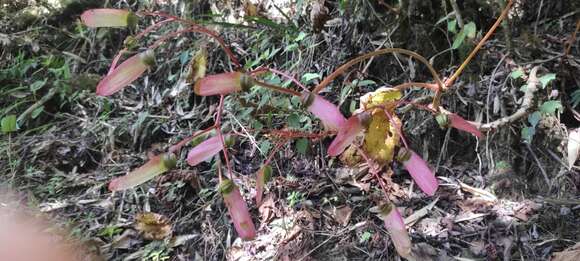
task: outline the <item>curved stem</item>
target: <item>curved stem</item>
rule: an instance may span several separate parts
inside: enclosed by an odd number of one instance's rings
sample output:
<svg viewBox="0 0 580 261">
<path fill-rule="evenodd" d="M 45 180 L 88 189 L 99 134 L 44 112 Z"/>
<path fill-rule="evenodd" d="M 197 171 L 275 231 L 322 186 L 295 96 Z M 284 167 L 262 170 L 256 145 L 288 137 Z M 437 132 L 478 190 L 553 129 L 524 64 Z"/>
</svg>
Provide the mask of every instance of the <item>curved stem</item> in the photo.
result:
<svg viewBox="0 0 580 261">
<path fill-rule="evenodd" d="M 350 67 L 362 61 L 370 58 L 376 56 L 389 53 L 401 53 L 412 57 L 425 64 L 428 69 L 432 75 L 439 88 L 438 92 L 441 92 L 445 86 L 438 75 L 436 71 L 424 57 L 412 51 L 404 49 L 398 48 L 385 48 L 383 49 L 377 50 L 357 57 L 349 61 L 341 66 L 328 76 L 318 85 L 317 85 L 313 91 L 316 94 L 331 83 L 333 80 L 342 74 Z"/>
<path fill-rule="evenodd" d="M 282 71 L 277 70 L 272 68 L 266 68 L 271 72 L 277 74 L 293 82 L 298 86 L 302 88 L 304 91 L 308 91 L 308 89 L 299 81 L 293 77 L 286 73 Z"/>
<path fill-rule="evenodd" d="M 501 14 L 493 25 L 481 40 L 476 46 L 454 74 L 446 81 L 446 86 L 449 87 L 453 85 L 453 83 L 459 76 L 469 63 L 474 57 L 476 53 L 480 50 L 484 43 L 489 39 L 496 29 L 507 15 L 511 7 L 513 2 L 512 0 L 508 0 L 508 2 L 506 6 L 503 10 Z"/>
<path fill-rule="evenodd" d="M 134 36 L 134 39 L 137 40 L 141 38 L 145 35 L 149 33 L 156 28 L 157 28 L 167 23 L 176 20 L 172 18 L 168 18 L 166 19 L 161 21 L 153 24 L 148 27 Z M 124 53 L 128 51 L 129 50 L 125 47 L 117 53 L 112 62 L 109 70 L 107 74 L 107 75 L 111 74 L 116 67 L 117 64 L 119 60 Z"/>
<path fill-rule="evenodd" d="M 419 87 L 432 90 L 434 91 L 438 91 L 438 85 L 432 83 L 412 82 L 408 82 L 406 83 L 400 84 L 390 88 L 395 89 L 396 89 L 401 91 L 408 88 L 415 87 Z"/>
<path fill-rule="evenodd" d="M 236 69 L 241 67 L 240 63 L 229 47 L 225 43 L 223 39 L 214 31 L 208 29 L 199 25 L 191 20 L 183 19 L 179 17 L 165 13 L 161 12 L 154 12 L 142 11 L 137 14 L 151 16 L 156 16 L 173 19 L 182 23 L 188 24 L 198 29 L 197 32 L 204 33 L 210 36 L 215 39 L 224 50 L 230 59 L 232 63 L 236 66 Z"/>
<path fill-rule="evenodd" d="M 290 89 L 283 88 L 279 86 L 274 85 L 263 82 L 262 81 L 254 80 L 254 83 L 259 86 L 267 88 L 274 91 L 286 94 L 288 94 L 300 97 L 301 95 L 302 94 L 298 92 Z"/>
</svg>

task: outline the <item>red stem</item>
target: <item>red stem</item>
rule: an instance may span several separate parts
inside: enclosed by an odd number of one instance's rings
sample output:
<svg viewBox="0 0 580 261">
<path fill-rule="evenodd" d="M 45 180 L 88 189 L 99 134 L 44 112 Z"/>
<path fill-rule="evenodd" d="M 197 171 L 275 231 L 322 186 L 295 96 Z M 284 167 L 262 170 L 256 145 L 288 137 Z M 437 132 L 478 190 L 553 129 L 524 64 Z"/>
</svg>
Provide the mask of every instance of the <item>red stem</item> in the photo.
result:
<svg viewBox="0 0 580 261">
<path fill-rule="evenodd" d="M 221 119 L 223 111 L 225 95 L 220 95 L 220 100 L 218 108 L 218 110 L 216 118 L 215 125 L 217 132 L 217 134 L 222 144 L 223 148 L 223 152 L 229 174 L 231 180 L 233 180 L 233 174 L 230 162 L 229 163 L 228 149 L 225 142 L 221 129 Z"/>
<path fill-rule="evenodd" d="M 305 91 L 308 91 L 308 89 L 301 83 L 296 79 L 288 74 L 285 74 L 287 73 L 275 69 L 269 68 L 268 69 L 269 71 L 273 73 L 277 74 L 293 82 L 300 87 Z"/>
<path fill-rule="evenodd" d="M 153 24 L 148 27 L 136 35 L 135 35 L 134 39 L 137 40 L 141 38 L 145 35 L 149 33 L 156 28 L 160 26 L 169 22 L 174 21 L 174 19 L 173 18 L 169 18 Z M 113 60 L 107 75 L 110 75 L 115 68 L 121 56 L 126 52 L 127 52 L 127 48 L 125 47 L 117 53 Z"/>
<path fill-rule="evenodd" d="M 161 12 L 156 12 L 140 11 L 139 14 L 151 16 L 156 16 L 173 19 L 182 23 L 188 24 L 198 29 L 197 32 L 204 33 L 208 35 L 217 40 L 220 45 L 224 50 L 230 59 L 232 63 L 236 66 L 236 69 L 241 67 L 240 63 L 229 47 L 225 43 L 223 39 L 214 31 L 208 29 L 199 25 L 191 20 L 183 19 L 179 17 L 165 13 Z"/>
</svg>

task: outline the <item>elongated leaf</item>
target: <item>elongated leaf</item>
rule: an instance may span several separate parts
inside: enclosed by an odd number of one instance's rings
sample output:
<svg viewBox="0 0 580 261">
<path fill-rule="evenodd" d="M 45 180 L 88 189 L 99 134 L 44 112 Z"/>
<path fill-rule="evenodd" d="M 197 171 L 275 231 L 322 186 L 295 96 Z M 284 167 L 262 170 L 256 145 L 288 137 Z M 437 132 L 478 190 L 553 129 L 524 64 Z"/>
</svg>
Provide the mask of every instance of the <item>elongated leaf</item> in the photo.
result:
<svg viewBox="0 0 580 261">
<path fill-rule="evenodd" d="M 102 9 L 91 9 L 86 11 L 81 15 L 81 19 L 84 24 L 89 27 L 122 27 L 133 26 L 137 24 L 138 18 L 135 14 L 127 10 L 115 9 L 108 9 L 104 8 Z"/>
<path fill-rule="evenodd" d="M 257 206 L 260 206 L 262 202 L 263 192 L 264 194 L 264 189 L 267 183 L 270 179 L 272 174 L 272 169 L 270 165 L 263 165 L 257 173 L 256 182 L 256 202 Z"/>
<path fill-rule="evenodd" d="M 326 100 L 320 96 L 309 92 L 305 92 L 302 97 L 302 102 L 312 114 L 319 118 L 327 130 L 331 130 L 338 131 L 343 124 L 346 120 L 340 111 L 337 106 Z"/>
<path fill-rule="evenodd" d="M 415 182 L 421 190 L 425 193 L 430 196 L 434 195 L 438 187 L 438 181 L 426 162 L 417 154 L 414 151 L 402 148 L 399 154 L 398 160 L 402 162 L 405 168 L 413 178 Z"/>
<path fill-rule="evenodd" d="M 219 190 L 223 197 L 233 223 L 236 230 L 241 239 L 250 240 L 256 237 L 256 232 L 254 224 L 252 220 L 246 203 L 241 195 L 238 187 L 230 180 L 225 180 L 221 181 L 219 186 Z"/>
<path fill-rule="evenodd" d="M 190 166 L 195 166 L 204 161 L 209 159 L 218 153 L 223 149 L 223 145 L 221 141 L 217 135 L 210 138 L 201 143 L 190 150 L 187 157 L 187 161 Z M 223 138 L 225 139 L 228 137 L 226 136 Z"/>
<path fill-rule="evenodd" d="M 381 209 L 380 215 L 384 221 L 385 228 L 390 232 L 392 240 L 396 250 L 399 255 L 406 258 L 411 255 L 411 250 L 412 244 L 405 226 L 405 224 L 399 212 L 395 206 L 391 203 L 388 203 L 380 207 Z"/>
<path fill-rule="evenodd" d="M 328 148 L 328 152 L 329 156 L 337 156 L 343 152 L 350 144 L 352 144 L 358 134 L 364 129 L 364 125 L 370 123 L 370 116 L 368 113 L 364 113 L 351 116 L 345 123 L 339 131 L 337 135 L 333 141 Z"/>
<path fill-rule="evenodd" d="M 146 182 L 163 173 L 172 168 L 176 166 L 176 157 L 172 154 L 161 154 L 151 158 L 148 162 L 124 176 L 113 179 L 109 184 L 109 191 L 116 191 L 128 189 L 137 186 Z"/>
<path fill-rule="evenodd" d="M 99 82 L 96 93 L 101 96 L 109 96 L 119 91 L 141 76 L 148 68 L 154 64 L 154 55 L 153 50 L 148 50 L 131 57 L 125 61 Z"/>
</svg>

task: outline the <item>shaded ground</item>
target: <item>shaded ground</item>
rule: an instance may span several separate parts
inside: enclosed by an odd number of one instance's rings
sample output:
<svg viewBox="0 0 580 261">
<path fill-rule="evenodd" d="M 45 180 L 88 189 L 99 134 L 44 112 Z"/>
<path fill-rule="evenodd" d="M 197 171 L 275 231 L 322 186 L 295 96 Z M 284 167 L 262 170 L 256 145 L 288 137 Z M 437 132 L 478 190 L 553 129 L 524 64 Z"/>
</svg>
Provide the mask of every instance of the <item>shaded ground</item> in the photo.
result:
<svg viewBox="0 0 580 261">
<path fill-rule="evenodd" d="M 220 197 L 215 190 L 217 180 L 215 160 L 193 168 L 181 161 L 177 169 L 138 188 L 113 194 L 107 190 L 107 182 L 146 162 L 148 152 L 158 151 L 213 123 L 209 113 L 215 112 L 216 99 L 196 97 L 183 82 L 191 55 L 203 44 L 209 47 L 208 73 L 231 70 L 227 58 L 216 44 L 196 34 L 172 42 L 158 51 L 155 71 L 111 99 L 95 96 L 94 87 L 129 33 L 125 30 L 90 30 L 79 25 L 76 17 L 86 8 L 76 7 L 37 16 L 28 4 L 16 2 L 3 5 L 0 27 L 1 115 L 22 115 L 18 132 L 2 135 L 1 181 L 21 194 L 24 202 L 52 216 L 70 228 L 71 234 L 82 240 L 107 259 L 184 260 L 259 259 L 313 260 L 398 259 L 380 220 L 368 210 L 384 197 L 364 166 L 349 168 L 339 160 L 325 157 L 329 139 L 311 141 L 302 154 L 296 141 L 284 147 L 275 157 L 274 176 L 266 201 L 259 210 L 250 203 L 260 235 L 254 242 L 238 241 Z M 508 21 L 483 48 L 451 92 L 443 98 L 446 107 L 468 119 L 485 123 L 510 115 L 520 106 L 525 80 L 509 76 L 521 69 L 525 77 L 533 66 L 542 65 L 541 75 L 555 73 L 557 78 L 537 93 L 538 106 L 548 99 L 559 100 L 564 106 L 561 114 L 542 115 L 532 138 L 521 131 L 531 124 L 526 118 L 491 132 L 482 140 L 454 131 L 440 130 L 432 116 L 416 110 L 401 115 L 410 145 L 435 167 L 442 186 L 433 198 L 420 193 L 400 166 L 384 176 L 391 189 L 391 197 L 407 219 L 411 238 L 426 260 L 452 260 L 457 257 L 481 260 L 544 260 L 579 241 L 580 207 L 578 169 L 568 170 L 566 163 L 567 130 L 577 127 L 573 95 L 580 85 L 580 51 L 577 40 L 572 43 L 568 56 L 564 53 L 579 14 L 579 6 L 571 1 L 518 1 Z M 263 64 L 300 75 L 316 73 L 325 76 L 353 56 L 384 47 L 399 47 L 413 50 L 428 58 L 442 75 L 450 75 L 500 12 L 499 6 L 471 1 L 457 1 L 464 23 L 475 22 L 478 34 L 450 52 L 456 34 L 448 31 L 448 21 L 443 18 L 454 9 L 448 4 L 443 8 L 440 1 L 410 1 L 401 7 L 390 1 L 349 1 L 346 7 L 330 0 L 323 6 L 329 10 L 324 20 L 310 3 L 279 6 L 288 17 L 281 16 L 267 1 L 258 11 L 259 20 L 243 21 L 243 7 L 234 4 L 181 1 L 157 4 L 138 1 L 129 8 L 161 10 L 196 19 L 219 31 L 246 65 L 253 68 Z M 252 130 L 282 128 L 290 121 L 286 115 L 295 113 L 300 131 L 317 131 L 320 125 L 289 98 L 254 90 L 248 95 L 230 96 L 226 106 L 228 127 L 242 133 L 232 150 L 235 174 L 248 202 L 252 202 L 254 175 L 274 143 Z M 404 57 L 384 56 L 360 65 L 335 82 L 323 95 L 340 106 L 346 115 L 361 95 L 376 88 L 411 81 L 427 81 L 431 78 L 427 70 Z M 136 215 L 147 210 L 166 216 L 172 225 L 172 238 L 156 241 L 146 240 L 133 228 Z M 416 90 L 407 94 L 409 100 L 425 94 Z M 355 79 L 373 80 L 366 85 L 355 85 Z M 323 19 L 325 27 L 311 21 Z M 122 2 L 110 6 L 128 8 Z M 97 7 L 103 4 L 97 1 L 88 4 Z"/>
</svg>

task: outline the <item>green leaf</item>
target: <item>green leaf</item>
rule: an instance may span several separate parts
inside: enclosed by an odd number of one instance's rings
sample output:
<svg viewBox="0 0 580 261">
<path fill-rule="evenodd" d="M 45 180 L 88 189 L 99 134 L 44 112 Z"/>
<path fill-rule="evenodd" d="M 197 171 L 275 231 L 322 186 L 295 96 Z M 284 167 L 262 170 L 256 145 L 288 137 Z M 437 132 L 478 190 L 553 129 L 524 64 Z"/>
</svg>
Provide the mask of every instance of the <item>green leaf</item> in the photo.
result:
<svg viewBox="0 0 580 261">
<path fill-rule="evenodd" d="M 3 117 L 0 123 L 2 133 L 6 134 L 7 133 L 14 132 L 17 130 L 16 115 L 9 115 L 4 117 Z"/>
<path fill-rule="evenodd" d="M 30 90 L 33 92 L 35 92 L 40 89 L 45 85 L 47 80 L 45 79 L 41 81 L 36 81 L 30 85 Z"/>
<path fill-rule="evenodd" d="M 267 155 L 270 150 L 272 146 L 271 142 L 267 140 L 262 140 L 259 145 L 261 152 Z"/>
<path fill-rule="evenodd" d="M 366 231 L 361 235 L 360 239 L 360 243 L 363 243 L 370 240 L 370 239 L 373 234 L 368 231 Z"/>
<path fill-rule="evenodd" d="M 464 30 L 467 37 L 471 39 L 475 37 L 477 31 L 476 26 L 474 22 L 469 22 L 471 23 L 466 24 L 463 29 Z"/>
<path fill-rule="evenodd" d="M 462 30 L 455 36 L 454 41 L 451 48 L 453 49 L 457 49 L 462 45 L 464 40 L 466 36 L 465 32 L 466 31 Z"/>
<path fill-rule="evenodd" d="M 349 110 L 352 114 L 356 109 L 357 105 L 357 103 L 355 100 L 351 100 L 349 108 Z"/>
<path fill-rule="evenodd" d="M 300 122 L 300 118 L 298 114 L 294 113 L 293 113 L 288 116 L 288 126 L 291 128 L 296 129 L 300 129 L 301 125 Z"/>
<path fill-rule="evenodd" d="M 552 73 L 548 73 L 550 74 L 543 75 L 543 76 L 539 78 L 539 80 L 541 83 L 542 84 L 542 88 L 544 88 L 552 81 L 556 79 L 556 74 Z"/>
<path fill-rule="evenodd" d="M 295 42 L 299 42 L 303 40 L 308 35 L 304 32 L 300 32 L 298 36 L 294 39 Z"/>
<path fill-rule="evenodd" d="M 451 19 L 453 20 L 449 20 L 447 24 L 447 30 L 452 33 L 456 33 L 457 29 L 457 23 L 456 19 Z"/>
<path fill-rule="evenodd" d="M 560 101 L 554 100 L 550 100 L 552 101 L 547 101 L 543 103 L 540 107 L 540 111 L 543 113 L 551 115 L 554 115 L 557 109 L 558 110 L 562 113 L 563 107 Z"/>
<path fill-rule="evenodd" d="M 518 69 L 516 70 L 515 70 L 510 73 L 510 77 L 513 79 L 517 79 L 523 77 L 524 73 L 522 69 Z"/>
<path fill-rule="evenodd" d="M 300 46 L 296 43 L 293 43 L 289 45 L 285 48 L 284 52 L 290 52 L 295 50 Z"/>
<path fill-rule="evenodd" d="M 297 152 L 301 154 L 306 154 L 308 148 L 309 142 L 309 140 L 305 138 L 302 138 L 297 140 L 295 145 L 296 147 Z"/>
<path fill-rule="evenodd" d="M 535 112 L 534 112 L 528 116 L 528 122 L 535 128 L 541 119 L 541 113 L 537 111 Z"/>
<path fill-rule="evenodd" d="M 301 77 L 301 81 L 305 83 L 308 83 L 315 79 L 317 79 L 321 78 L 321 75 L 317 73 L 306 73 Z"/>
<path fill-rule="evenodd" d="M 44 106 L 40 106 L 34 110 L 33 111 L 31 114 L 31 118 L 34 119 L 36 119 L 44 110 Z"/>
<path fill-rule="evenodd" d="M 522 139 L 527 143 L 531 144 L 533 137 L 535 133 L 535 128 L 531 127 L 524 127 L 526 128 L 522 128 L 521 133 Z"/>
</svg>

